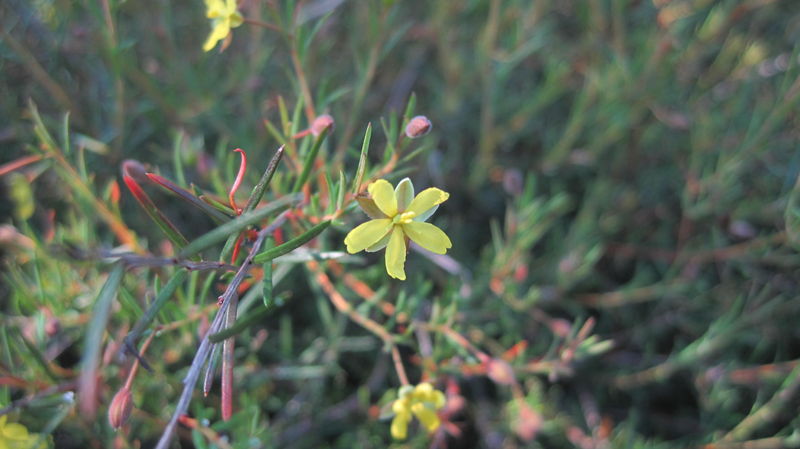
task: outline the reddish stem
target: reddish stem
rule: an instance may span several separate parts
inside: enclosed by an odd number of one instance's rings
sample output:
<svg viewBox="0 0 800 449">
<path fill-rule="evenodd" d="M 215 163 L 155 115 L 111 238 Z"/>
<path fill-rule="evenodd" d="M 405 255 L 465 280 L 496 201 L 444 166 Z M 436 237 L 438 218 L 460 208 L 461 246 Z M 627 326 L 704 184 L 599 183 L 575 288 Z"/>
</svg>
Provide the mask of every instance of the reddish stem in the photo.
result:
<svg viewBox="0 0 800 449">
<path fill-rule="evenodd" d="M 304 130 L 303 130 L 292 136 L 292 139 L 298 139 L 306 136 L 311 133 L 311 129 L 309 128 Z"/>
<path fill-rule="evenodd" d="M 244 233 L 240 233 L 235 243 L 232 253 L 231 260 L 231 264 L 234 265 L 239 254 L 244 235 Z"/>
<path fill-rule="evenodd" d="M 229 193 L 229 198 L 230 204 L 232 208 L 237 215 L 241 214 L 242 210 L 237 207 L 234 196 L 240 185 L 243 179 L 246 170 L 247 164 L 246 152 L 238 148 L 232 151 L 240 153 L 241 157 L 240 167 L 233 185 Z"/>
<path fill-rule="evenodd" d="M 38 161 L 42 159 L 42 157 L 38 155 L 34 155 L 25 157 L 12 161 L 0 166 L 0 177 L 10 172 L 18 169 L 27 165 Z"/>
</svg>

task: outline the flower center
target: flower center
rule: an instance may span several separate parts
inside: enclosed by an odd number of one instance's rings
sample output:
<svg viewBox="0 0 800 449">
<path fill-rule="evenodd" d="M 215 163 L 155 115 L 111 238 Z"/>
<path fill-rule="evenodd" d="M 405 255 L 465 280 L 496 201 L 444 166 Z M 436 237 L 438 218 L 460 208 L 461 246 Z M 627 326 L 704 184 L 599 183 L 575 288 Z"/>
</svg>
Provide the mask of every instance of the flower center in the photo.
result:
<svg viewBox="0 0 800 449">
<path fill-rule="evenodd" d="M 415 212 L 410 211 L 406 212 L 396 215 L 393 219 L 393 224 L 406 224 L 412 222 L 416 216 Z"/>
</svg>

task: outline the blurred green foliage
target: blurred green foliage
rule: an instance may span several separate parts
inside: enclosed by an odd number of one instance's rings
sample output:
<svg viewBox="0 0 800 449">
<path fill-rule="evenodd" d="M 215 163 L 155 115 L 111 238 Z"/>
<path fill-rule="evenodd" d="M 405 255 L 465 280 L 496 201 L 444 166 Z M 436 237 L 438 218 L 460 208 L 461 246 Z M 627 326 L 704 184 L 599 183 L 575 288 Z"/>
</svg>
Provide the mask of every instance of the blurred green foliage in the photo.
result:
<svg viewBox="0 0 800 449">
<path fill-rule="evenodd" d="M 100 252 L 121 246 L 119 227 L 133 229 L 132 245 L 156 255 L 169 254 L 165 238 L 124 188 L 118 201 L 122 160 L 133 158 L 182 187 L 224 199 L 239 167 L 235 147 L 249 152 L 248 193 L 277 149 L 314 119 L 302 89 L 308 84 L 316 114 L 331 114 L 337 123 L 320 151 L 311 182 L 345 191 L 355 179 L 365 129 L 374 130 L 367 162 L 373 172 L 398 153 L 399 166 L 386 175 L 394 182 L 409 175 L 417 186 L 437 186 L 452 194 L 435 217 L 455 245 L 446 258 L 410 252 L 407 282 L 389 281 L 378 256 L 343 258 L 325 271 L 356 314 L 378 323 L 398 346 L 412 384 L 426 377 L 449 395 L 441 429 L 434 437 L 412 428 L 408 442 L 394 443 L 379 409 L 392 401 L 398 384 L 386 342 L 332 307 L 328 286 L 301 255 L 274 268 L 274 292 L 281 307 L 237 337 L 234 419 L 221 421 L 217 388 L 206 398 L 197 392 L 188 412 L 197 425 L 179 428 L 180 447 L 395 447 L 760 448 L 800 447 L 800 347 L 798 281 L 800 232 L 798 122 L 800 91 L 800 3 L 793 0 L 690 0 L 242 1 L 243 16 L 278 27 L 278 31 L 249 23 L 235 29 L 226 51 L 205 53 L 200 49 L 210 28 L 202 2 L 7 0 L 0 4 L 0 160 L 1 218 L 0 408 L 35 433 L 52 434 L 56 447 L 153 447 L 173 410 L 198 341 L 227 278 L 194 271 L 155 317 L 162 330 L 145 355 L 153 371 L 140 370 L 132 389 L 135 409 L 128 425 L 114 433 L 104 415 L 130 366 L 113 357 L 123 339 L 177 268 L 131 268 L 120 281 L 106 331 L 88 324 L 99 317 L 93 306 L 112 270 Z M 213 229 L 215 221 L 169 194 L 150 189 L 148 193 L 189 241 Z M 415 111 L 432 119 L 433 132 L 399 154 L 394 148 L 410 94 L 416 93 Z M 343 235 L 364 218 L 351 207 L 315 244 L 319 252 L 343 251 Z M 86 356 L 100 360 L 95 404 L 80 404 L 73 396 Z M 297 180 L 287 166 L 277 170 L 269 195 L 288 194 Z M 254 287 L 240 299 L 240 313 L 258 305 L 262 288 Z M 308 215 L 328 214 L 316 186 Z M 311 137 L 292 148 L 298 161 L 312 153 Z M 101 331 L 102 341 L 88 341 L 89 331 Z"/>
</svg>

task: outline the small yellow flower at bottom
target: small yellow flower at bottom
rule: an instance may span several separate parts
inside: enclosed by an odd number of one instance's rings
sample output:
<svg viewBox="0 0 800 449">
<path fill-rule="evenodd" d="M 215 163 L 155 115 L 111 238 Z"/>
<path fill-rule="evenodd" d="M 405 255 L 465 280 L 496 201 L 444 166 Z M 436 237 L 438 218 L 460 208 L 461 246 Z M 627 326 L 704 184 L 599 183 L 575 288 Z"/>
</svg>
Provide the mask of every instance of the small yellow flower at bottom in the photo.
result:
<svg viewBox="0 0 800 449">
<path fill-rule="evenodd" d="M 219 41 L 224 39 L 230 34 L 230 30 L 239 26 L 244 22 L 244 18 L 237 9 L 236 0 L 205 0 L 207 12 L 207 18 L 211 19 L 212 23 L 212 30 L 203 46 L 203 50 L 207 52 L 213 49 Z"/>
<path fill-rule="evenodd" d="M 348 233 L 344 241 L 348 252 L 352 254 L 362 251 L 374 252 L 386 248 L 385 264 L 387 272 L 390 276 L 402 280 L 406 279 L 404 268 L 406 257 L 406 237 L 426 249 L 437 254 L 445 254 L 452 244 L 447 235 L 438 227 L 425 222 L 436 210 L 438 206 L 449 198 L 449 194 L 437 188 L 427 188 L 414 197 L 414 188 L 409 178 L 404 178 L 395 188 L 386 180 L 377 180 L 368 186 L 369 199 L 363 198 L 359 199 L 359 205 L 373 219 L 358 226 Z"/>
<path fill-rule="evenodd" d="M 442 392 L 434 389 L 430 383 L 421 383 L 415 387 L 407 386 L 401 387 L 398 393 L 399 397 L 392 403 L 392 409 L 395 414 L 391 424 L 390 433 L 394 439 L 401 440 L 407 438 L 407 428 L 413 416 L 417 418 L 430 434 L 437 430 L 441 423 L 436 411 L 444 407 L 446 400 Z"/>
<path fill-rule="evenodd" d="M 0 449 L 44 449 L 48 446 L 45 438 L 40 438 L 39 434 L 33 434 L 29 433 L 26 427 L 17 423 L 8 423 L 6 414 L 0 417 Z"/>
</svg>

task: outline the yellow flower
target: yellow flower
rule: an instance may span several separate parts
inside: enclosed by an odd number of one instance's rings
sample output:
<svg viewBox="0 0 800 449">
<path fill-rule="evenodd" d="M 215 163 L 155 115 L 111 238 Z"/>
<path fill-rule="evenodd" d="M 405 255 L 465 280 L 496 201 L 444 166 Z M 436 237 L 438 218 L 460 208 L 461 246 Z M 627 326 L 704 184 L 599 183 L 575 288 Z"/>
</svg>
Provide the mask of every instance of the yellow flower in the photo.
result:
<svg viewBox="0 0 800 449">
<path fill-rule="evenodd" d="M 435 412 L 445 406 L 445 396 L 441 391 L 435 390 L 430 383 L 422 383 L 414 387 L 408 386 L 400 387 L 399 396 L 392 404 L 392 409 L 395 415 L 392 421 L 390 431 L 393 438 L 400 440 L 407 438 L 407 427 L 413 416 L 417 418 L 429 433 L 435 431 L 442 423 Z"/>
<path fill-rule="evenodd" d="M 237 7 L 236 0 L 205 0 L 207 11 L 207 18 L 211 19 L 212 23 L 212 31 L 203 46 L 203 50 L 207 52 L 214 48 L 219 41 L 225 39 L 229 34 L 231 29 L 240 26 L 244 21 L 243 16 L 238 12 Z"/>
<path fill-rule="evenodd" d="M 17 423 L 8 423 L 6 414 L 0 417 L 0 449 L 43 449 L 47 447 L 45 438 L 39 438 L 39 434 L 33 434 L 29 433 L 26 427 Z"/>
<path fill-rule="evenodd" d="M 394 190 L 389 182 L 381 179 L 370 184 L 368 188 L 370 198 L 358 198 L 361 208 L 373 219 L 349 231 L 344 241 L 348 252 L 352 254 L 362 251 L 374 252 L 386 247 L 385 265 L 388 274 L 392 277 L 402 280 L 406 279 L 404 268 L 406 256 L 406 237 L 428 250 L 438 254 L 444 254 L 453 245 L 446 234 L 436 226 L 425 222 L 436 210 L 439 204 L 447 200 L 449 194 L 437 188 L 427 188 L 414 198 L 414 188 L 409 178 L 404 178 Z"/>
</svg>

